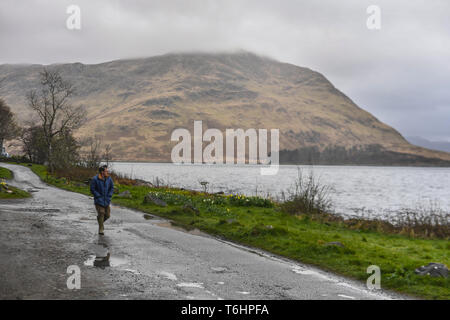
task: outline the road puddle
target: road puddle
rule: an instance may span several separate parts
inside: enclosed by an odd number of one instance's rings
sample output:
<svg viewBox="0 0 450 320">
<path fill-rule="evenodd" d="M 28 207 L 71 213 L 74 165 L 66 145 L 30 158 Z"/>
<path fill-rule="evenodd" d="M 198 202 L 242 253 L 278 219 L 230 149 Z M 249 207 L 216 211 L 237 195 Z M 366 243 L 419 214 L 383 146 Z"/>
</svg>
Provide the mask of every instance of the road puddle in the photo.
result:
<svg viewBox="0 0 450 320">
<path fill-rule="evenodd" d="M 155 225 L 162 227 L 168 228 L 186 233 L 193 235 L 206 237 L 210 237 L 211 236 L 203 232 L 197 228 L 189 228 L 185 226 L 179 225 L 173 222 L 169 221 L 163 221 L 161 222 L 155 223 Z"/>
<path fill-rule="evenodd" d="M 126 259 L 114 256 L 111 256 L 111 253 L 107 244 L 103 242 L 104 243 L 94 244 L 94 254 L 89 256 L 89 257 L 84 263 L 85 266 L 92 266 L 101 268 L 110 267 L 115 267 L 127 264 L 128 262 Z"/>
<path fill-rule="evenodd" d="M 33 207 L 29 207 L 25 208 L 16 208 L 10 209 L 14 211 L 26 212 L 30 212 L 45 213 L 57 213 L 62 211 L 60 209 L 52 208 Z"/>
<path fill-rule="evenodd" d="M 212 270 L 216 273 L 223 273 L 228 271 L 228 269 L 224 267 L 211 267 Z"/>
<path fill-rule="evenodd" d="M 141 273 L 138 271 L 134 269 L 130 269 L 126 268 L 128 269 L 123 269 L 123 271 L 126 271 L 132 273 L 136 275 L 140 275 Z"/>
<path fill-rule="evenodd" d="M 177 286 L 180 287 L 194 288 L 198 288 L 202 289 L 204 288 L 203 283 L 178 283 Z"/>
<path fill-rule="evenodd" d="M 309 275 L 322 280 L 333 282 L 337 282 L 338 281 L 326 275 L 313 270 L 308 269 L 297 266 L 293 266 L 292 271 L 295 273 L 302 275 Z"/>
<path fill-rule="evenodd" d="M 162 222 L 156 223 L 156 225 L 162 227 L 175 229 L 181 231 L 185 231 L 184 229 L 180 228 L 174 227 L 170 221 L 164 221 Z"/>
<path fill-rule="evenodd" d="M 251 292 L 241 291 L 237 291 L 237 293 L 244 295 L 249 295 L 250 293 Z"/>
<path fill-rule="evenodd" d="M 163 271 L 161 271 L 160 274 L 170 280 L 175 281 L 177 280 L 177 278 L 175 274 L 169 272 Z"/>
<path fill-rule="evenodd" d="M 128 262 L 127 260 L 122 258 L 116 257 L 111 257 L 110 253 L 109 253 L 105 256 L 101 256 L 91 255 L 84 263 L 85 266 L 91 266 L 103 268 L 106 267 L 115 267 L 127 264 Z M 128 269 L 125 271 L 131 271 L 136 272 L 135 270 Z"/>
</svg>

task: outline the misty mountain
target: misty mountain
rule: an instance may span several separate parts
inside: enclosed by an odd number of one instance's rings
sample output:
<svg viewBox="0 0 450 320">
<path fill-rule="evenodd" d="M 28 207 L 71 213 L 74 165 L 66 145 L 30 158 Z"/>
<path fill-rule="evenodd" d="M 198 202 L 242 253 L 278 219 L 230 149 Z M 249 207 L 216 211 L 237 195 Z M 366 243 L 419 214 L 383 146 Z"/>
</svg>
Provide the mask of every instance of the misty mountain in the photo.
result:
<svg viewBox="0 0 450 320">
<path fill-rule="evenodd" d="M 280 149 L 291 150 L 314 146 L 322 150 L 329 146 L 351 147 L 377 144 L 390 151 L 441 159 L 450 160 L 450 154 L 434 151 L 411 145 L 393 128 L 381 122 L 371 114 L 359 107 L 321 74 L 310 69 L 278 61 L 247 52 L 230 53 L 188 53 L 170 54 L 140 59 L 121 60 L 92 65 L 79 63 L 49 65 L 49 69 L 58 69 L 64 78 L 72 82 L 77 90 L 73 103 L 86 105 L 89 121 L 75 133 L 80 137 L 97 135 L 103 137 L 105 143 L 110 143 L 116 160 L 170 161 L 170 152 L 175 143 L 170 141 L 171 132 L 177 128 L 186 128 L 192 132 L 194 120 L 203 120 L 204 129 L 249 128 L 280 128 Z M 0 65 L 0 78 L 3 82 L 0 93 L 22 122 L 32 117 L 26 105 L 26 94 L 39 84 L 39 73 L 45 66 L 35 65 Z"/>
<path fill-rule="evenodd" d="M 417 136 L 409 136 L 411 137 L 406 137 L 406 138 L 411 144 L 426 148 L 433 150 L 443 151 L 446 152 L 450 152 L 450 142 L 448 141 L 431 141 L 421 137 Z"/>
</svg>

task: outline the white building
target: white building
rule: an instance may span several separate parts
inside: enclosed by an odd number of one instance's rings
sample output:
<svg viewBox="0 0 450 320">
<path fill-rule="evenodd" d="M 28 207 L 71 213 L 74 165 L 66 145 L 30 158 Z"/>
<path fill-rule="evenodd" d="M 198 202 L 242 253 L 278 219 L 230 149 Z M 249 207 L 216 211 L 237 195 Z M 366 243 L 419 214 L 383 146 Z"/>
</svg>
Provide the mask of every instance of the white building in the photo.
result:
<svg viewBox="0 0 450 320">
<path fill-rule="evenodd" d="M 5 147 L 2 147 L 1 150 L 0 156 L 7 157 L 9 157 L 9 155 L 6 151 Z"/>
</svg>

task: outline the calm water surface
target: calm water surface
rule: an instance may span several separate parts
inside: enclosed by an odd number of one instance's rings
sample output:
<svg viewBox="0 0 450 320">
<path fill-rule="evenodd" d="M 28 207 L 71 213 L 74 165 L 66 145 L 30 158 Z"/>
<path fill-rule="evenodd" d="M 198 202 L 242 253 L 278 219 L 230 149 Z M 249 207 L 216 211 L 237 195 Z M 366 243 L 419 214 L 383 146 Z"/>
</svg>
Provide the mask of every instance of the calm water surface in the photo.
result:
<svg viewBox="0 0 450 320">
<path fill-rule="evenodd" d="M 214 192 L 237 193 L 241 194 L 280 197 L 281 192 L 291 188 L 297 176 L 299 167 L 305 175 L 312 171 L 315 177 L 331 188 L 330 196 L 335 213 L 347 215 L 386 216 L 405 209 L 411 209 L 437 207 L 446 212 L 450 212 L 450 168 L 393 167 L 345 166 L 301 166 L 281 165 L 277 175 L 271 176 L 260 176 L 260 166 L 252 165 L 176 165 L 169 163 L 136 163 L 116 162 L 111 165 L 114 171 L 155 183 L 157 179 L 162 179 L 163 183 L 188 189 L 203 190 L 200 181 L 208 181 L 208 192 Z"/>
</svg>

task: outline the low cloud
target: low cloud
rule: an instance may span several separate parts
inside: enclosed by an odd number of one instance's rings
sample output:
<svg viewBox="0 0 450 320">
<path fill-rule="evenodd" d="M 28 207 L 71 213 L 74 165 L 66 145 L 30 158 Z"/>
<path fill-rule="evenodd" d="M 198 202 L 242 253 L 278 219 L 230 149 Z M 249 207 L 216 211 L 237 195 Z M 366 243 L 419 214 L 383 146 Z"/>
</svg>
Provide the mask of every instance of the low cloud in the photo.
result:
<svg viewBox="0 0 450 320">
<path fill-rule="evenodd" d="M 136 0 L 70 1 L 31 0 L 27 1 L 2 0 L 0 4 L 0 63 L 52 63 L 71 62 L 96 63 L 117 59 L 150 56 L 176 51 L 218 51 L 243 49 L 270 56 L 279 60 L 314 69 L 322 73 L 360 106 L 408 136 L 422 136 L 429 139 L 450 139 L 450 91 L 447 87 L 450 82 L 450 18 L 450 2 L 444 0 L 426 1 L 377 1 L 353 0 L 347 1 L 241 0 L 140 1 Z M 82 30 L 73 31 L 66 29 L 67 7 L 73 3 L 81 8 Z M 374 3 L 381 8 L 381 30 L 368 30 L 366 26 L 366 8 Z"/>
</svg>

